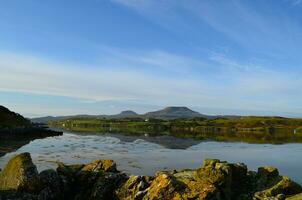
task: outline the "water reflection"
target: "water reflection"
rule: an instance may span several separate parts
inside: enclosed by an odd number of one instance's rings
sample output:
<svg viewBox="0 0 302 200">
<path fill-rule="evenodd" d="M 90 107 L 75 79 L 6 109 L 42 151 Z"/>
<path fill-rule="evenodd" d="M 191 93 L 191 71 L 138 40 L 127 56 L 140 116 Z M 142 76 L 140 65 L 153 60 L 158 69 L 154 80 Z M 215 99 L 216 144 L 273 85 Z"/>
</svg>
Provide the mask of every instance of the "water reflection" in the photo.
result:
<svg viewBox="0 0 302 200">
<path fill-rule="evenodd" d="M 216 158 L 232 162 L 242 162 L 248 165 L 249 168 L 255 170 L 258 166 L 271 165 L 277 167 L 281 173 L 289 176 L 300 183 L 302 183 L 302 175 L 300 172 L 302 165 L 302 160 L 300 159 L 302 152 L 302 144 L 285 144 L 281 145 L 263 144 L 251 144 L 239 142 L 229 142 L 207 141 L 175 138 L 171 136 L 158 136 L 154 137 L 138 136 L 128 136 L 116 134 L 94 134 L 90 135 L 86 134 L 68 133 L 63 133 L 65 135 L 34 140 L 15 151 L 7 154 L 0 158 L 0 169 L 13 155 L 23 152 L 30 152 L 34 162 L 40 171 L 49 168 L 55 168 L 57 161 L 64 162 L 69 164 L 82 163 L 86 163 L 96 159 L 114 159 L 117 163 L 118 169 L 127 173 L 138 174 L 153 175 L 157 170 L 192 168 L 196 168 L 200 167 L 203 160 L 207 158 Z"/>
<path fill-rule="evenodd" d="M 0 142 L 0 157 L 5 155 L 7 153 L 15 151 L 25 145 L 30 143 L 31 140 L 32 142 L 32 139 L 20 139 L 16 140 L 10 139 L 1 139 Z"/>
<path fill-rule="evenodd" d="M 157 144 L 165 148 L 170 149 L 186 149 L 194 145 L 196 145 L 203 141 L 199 139 L 186 138 L 182 138 L 166 135 L 151 136 L 147 135 L 139 135 L 137 136 L 129 135 L 114 133 L 108 133 L 102 135 L 117 138 L 121 141 L 131 143 L 137 140 L 143 140 L 152 143 Z"/>
</svg>

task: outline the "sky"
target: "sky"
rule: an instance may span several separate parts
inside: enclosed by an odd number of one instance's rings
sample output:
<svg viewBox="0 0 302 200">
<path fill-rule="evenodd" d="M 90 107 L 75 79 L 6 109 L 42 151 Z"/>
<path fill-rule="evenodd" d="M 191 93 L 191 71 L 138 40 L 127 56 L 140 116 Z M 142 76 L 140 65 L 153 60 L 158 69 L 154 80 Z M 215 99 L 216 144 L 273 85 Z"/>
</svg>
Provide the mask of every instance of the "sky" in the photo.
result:
<svg viewBox="0 0 302 200">
<path fill-rule="evenodd" d="M 0 8 L 0 104 L 28 117 L 68 115 L 77 114 L 116 114 L 123 110 L 132 110 L 141 113 L 169 106 L 185 106 L 205 114 L 272 115 L 302 117 L 302 55 L 302 0 L 296 0 L 155 0 L 28 0 L 2 0 Z"/>
</svg>

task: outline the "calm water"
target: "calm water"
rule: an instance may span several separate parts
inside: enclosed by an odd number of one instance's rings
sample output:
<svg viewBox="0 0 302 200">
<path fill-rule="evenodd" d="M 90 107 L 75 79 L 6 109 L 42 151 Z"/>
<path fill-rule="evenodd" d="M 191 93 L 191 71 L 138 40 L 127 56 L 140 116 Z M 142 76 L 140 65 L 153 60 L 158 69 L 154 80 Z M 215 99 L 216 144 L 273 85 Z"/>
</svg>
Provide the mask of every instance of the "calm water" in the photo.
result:
<svg viewBox="0 0 302 200">
<path fill-rule="evenodd" d="M 0 158 L 0 169 L 14 155 L 23 152 L 30 152 L 34 162 L 40 170 L 52 167 L 56 167 L 56 161 L 60 161 L 71 164 L 76 163 L 86 163 L 96 159 L 112 159 L 116 161 L 118 165 L 118 169 L 127 173 L 136 174 L 153 175 L 155 171 L 160 170 L 172 169 L 195 168 L 200 167 L 204 159 L 209 158 L 215 158 L 232 162 L 242 162 L 248 165 L 249 169 L 255 170 L 258 166 L 269 165 L 277 167 L 281 173 L 287 175 L 301 184 L 302 184 L 302 161 L 301 157 L 302 153 L 302 144 L 285 144 L 281 145 L 259 144 L 236 143 L 226 142 L 204 141 L 189 139 L 181 139 L 168 136 L 150 137 L 145 137 L 125 136 L 117 134 L 96 135 L 86 134 L 64 133 L 63 136 L 44 138 L 46 139 L 37 139 L 22 147 L 15 152 L 6 154 L 5 156 Z"/>
</svg>

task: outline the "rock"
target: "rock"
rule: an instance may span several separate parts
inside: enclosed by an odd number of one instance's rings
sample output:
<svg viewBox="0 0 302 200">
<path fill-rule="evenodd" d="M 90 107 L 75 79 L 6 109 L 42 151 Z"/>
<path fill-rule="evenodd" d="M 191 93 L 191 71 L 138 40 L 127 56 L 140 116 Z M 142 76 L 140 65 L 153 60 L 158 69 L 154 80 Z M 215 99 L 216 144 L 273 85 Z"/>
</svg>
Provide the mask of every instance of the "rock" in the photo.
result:
<svg viewBox="0 0 302 200">
<path fill-rule="evenodd" d="M 302 193 L 286 198 L 286 200 L 302 200 Z"/>
<path fill-rule="evenodd" d="M 279 175 L 278 169 L 268 166 L 264 166 L 266 167 L 262 167 L 258 168 L 258 171 L 256 175 L 256 187 L 255 187 L 257 191 L 255 192 L 254 197 L 256 199 L 263 199 L 271 197 L 272 198 L 284 200 L 286 196 L 288 196 L 296 194 L 302 192 L 302 190 L 301 186 L 289 179 L 288 177 Z"/>
<path fill-rule="evenodd" d="M 40 185 L 38 173 L 36 166 L 32 163 L 32 161 L 31 157 L 29 153 L 22 153 L 12 158 L 8 163 L 3 170 L 0 175 L 0 190 L 12 190 L 23 191 L 36 192 L 40 190 Z"/>
<path fill-rule="evenodd" d="M 283 176 L 284 177 L 278 177 L 278 182 L 275 183 L 270 187 L 269 188 L 262 191 L 258 192 L 255 193 L 255 198 L 258 199 L 264 199 L 270 197 L 275 197 L 279 200 L 280 199 L 284 200 L 285 198 L 285 196 L 289 196 L 297 194 L 302 192 L 302 190 L 301 186 L 296 183 L 292 181 L 287 177 Z"/>
<path fill-rule="evenodd" d="M 143 198 L 141 199 L 146 200 L 151 200 L 172 199 L 170 200 L 182 199 L 181 194 L 181 190 L 182 192 L 184 188 L 185 189 L 183 184 L 176 179 L 175 177 L 170 175 L 166 173 L 162 173 L 155 177 Z"/>
<path fill-rule="evenodd" d="M 85 165 L 64 165 L 63 163 L 59 163 L 57 170 L 58 173 L 62 179 L 64 185 L 65 191 L 72 199 L 112 199 L 115 194 L 114 190 L 115 190 L 121 181 L 125 179 L 125 175 L 120 173 L 117 171 L 115 162 L 111 160 L 97 160 L 92 162 Z M 76 189 L 77 193 L 74 192 Z"/>
<path fill-rule="evenodd" d="M 79 200 L 107 200 L 107 199 L 120 200 L 229 200 L 302 200 L 302 187 L 285 176 L 280 176 L 278 170 L 272 167 L 260 167 L 257 172 L 247 171 L 247 167 L 243 164 L 235 164 L 217 160 L 205 160 L 203 166 L 196 170 L 164 171 L 156 173 L 155 177 L 143 176 L 128 176 L 117 171 L 115 163 L 111 160 L 97 160 L 85 165 L 65 165 L 61 162 L 56 170 L 48 170 L 42 171 L 39 175 L 28 153 L 24 153 L 17 156 L 10 160 L 8 164 L 0 174 L 0 200 L 8 199 L 15 200 L 29 199 L 30 200 L 58 200 L 62 199 Z"/>
<path fill-rule="evenodd" d="M 197 170 L 197 176 L 199 180 L 205 181 L 214 186 L 211 187 L 219 188 L 219 192 L 220 196 L 224 196 L 225 199 L 232 199 L 236 198 L 246 191 L 248 184 L 247 167 L 243 164 L 232 164 L 224 162 L 217 160 L 205 160 L 202 168 Z"/>
<path fill-rule="evenodd" d="M 105 199 L 103 200 L 115 199 L 119 199 L 116 197 L 116 193 L 115 191 L 119 188 L 120 188 L 122 181 L 123 183 L 126 179 L 126 175 L 121 173 L 114 173 L 108 172 L 110 173 L 105 173 L 101 176 L 98 179 L 92 188 L 92 189 L 89 195 L 87 196 L 90 198 L 85 197 L 85 199 L 97 200 L 101 199 L 99 200 Z"/>
<path fill-rule="evenodd" d="M 265 166 L 263 167 L 259 167 L 258 170 L 258 175 L 260 176 L 264 176 L 268 179 L 272 179 L 278 176 L 279 176 L 279 172 L 278 169 L 275 168 L 270 166 Z"/>
<path fill-rule="evenodd" d="M 253 198 L 257 199 L 274 198 L 278 200 L 283 200 L 288 196 L 289 196 L 302 192 L 302 190 L 301 186 L 289 179 L 288 177 L 279 175 L 278 169 L 268 166 L 264 166 L 266 167 L 262 167 L 258 168 L 258 171 L 256 175 L 256 191 Z"/>
<path fill-rule="evenodd" d="M 95 160 L 97 161 L 93 161 L 93 162 L 86 165 L 82 168 L 82 171 L 87 171 L 96 172 L 100 171 L 111 172 L 117 172 L 116 163 L 112 160 Z"/>
<path fill-rule="evenodd" d="M 63 163 L 58 163 L 57 172 L 62 175 L 67 176 L 72 176 L 78 172 L 85 166 L 84 164 L 70 165 L 66 165 Z"/>
<path fill-rule="evenodd" d="M 50 169 L 48 170 L 43 171 L 39 174 L 39 178 L 41 183 L 43 187 L 44 188 L 40 191 L 38 196 L 39 200 L 47 200 L 64 199 L 64 193 L 62 180 L 58 174 L 55 170 Z"/>
<path fill-rule="evenodd" d="M 280 177 L 279 178 L 279 173 L 278 169 L 275 168 L 270 166 L 266 166 L 264 167 L 260 167 L 258 168 L 257 177 L 257 185 L 259 190 L 264 189 L 264 188 L 272 186 L 274 184 L 279 181 Z"/>
<path fill-rule="evenodd" d="M 146 189 L 150 186 L 151 182 L 152 179 L 150 177 L 146 176 L 130 176 L 125 183 L 123 183 L 121 187 L 116 191 L 116 196 L 117 194 L 118 199 L 130 200 L 134 199 L 135 200 L 141 200 L 146 193 L 147 192 Z"/>
</svg>

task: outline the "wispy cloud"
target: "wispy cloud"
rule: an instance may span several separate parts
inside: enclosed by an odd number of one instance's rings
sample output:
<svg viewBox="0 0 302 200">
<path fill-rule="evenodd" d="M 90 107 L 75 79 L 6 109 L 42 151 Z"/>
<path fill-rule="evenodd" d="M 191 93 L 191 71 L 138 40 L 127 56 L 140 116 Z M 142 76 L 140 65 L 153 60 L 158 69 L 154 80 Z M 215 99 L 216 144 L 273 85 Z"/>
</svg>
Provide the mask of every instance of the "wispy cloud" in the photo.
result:
<svg viewBox="0 0 302 200">
<path fill-rule="evenodd" d="M 121 66 L 116 67 L 114 62 L 111 63 L 107 60 L 105 65 L 89 67 L 85 66 L 78 66 L 50 61 L 46 59 L 42 59 L 26 56 L 2 53 L 0 56 L 0 67 L 1 71 L 0 78 L 0 90 L 28 92 L 39 94 L 43 94 L 67 96 L 95 100 L 121 100 L 148 99 L 156 101 L 159 99 L 165 99 L 173 102 L 173 99 L 180 99 L 182 93 L 187 91 L 192 99 L 200 98 L 200 93 L 193 93 L 192 91 L 200 90 L 201 91 L 205 90 L 200 84 L 193 81 L 178 78 L 164 77 L 140 70 L 131 66 L 128 61 L 129 57 L 123 60 L 121 56 L 119 63 L 125 63 Z M 146 62 L 158 67 L 162 58 L 165 64 L 167 58 L 160 53 L 157 58 L 148 56 L 139 58 L 136 63 L 137 67 L 144 66 Z M 175 58 L 177 63 L 185 64 L 181 57 L 181 62 Z M 189 61 L 186 65 L 191 66 Z"/>
<path fill-rule="evenodd" d="M 104 66 L 109 65 L 107 66 L 113 65 L 116 67 L 122 67 L 126 65 L 127 69 L 132 68 L 142 68 L 145 70 L 152 69 L 152 71 L 158 70 L 162 72 L 166 72 L 180 74 L 182 75 L 187 72 L 194 69 L 194 68 L 205 69 L 209 67 L 208 63 L 189 57 L 184 56 L 175 54 L 161 50 L 142 50 L 124 49 L 108 47 L 100 47 L 100 56 L 98 60 Z"/>
<path fill-rule="evenodd" d="M 125 50 L 119 50 L 111 54 L 113 60 L 108 59 L 99 65 L 94 66 L 72 65 L 29 56 L 5 53 L 0 53 L 0 91 L 11 91 L 47 95 L 63 96 L 81 99 L 86 103 L 94 104 L 101 101 L 118 102 L 143 102 L 150 105 L 185 105 L 194 107 L 223 108 L 229 108 L 246 109 L 251 107 L 255 110 L 268 109 L 275 111 L 281 110 L 288 111 L 297 111 L 299 105 L 291 99 L 302 99 L 299 93 L 301 82 L 294 74 L 284 74 L 271 70 L 266 70 L 254 63 L 242 63 L 221 54 L 212 54 L 212 63 L 206 67 L 216 68 L 215 72 L 186 76 L 182 74 L 182 70 L 191 70 L 202 69 L 203 65 L 201 61 L 161 51 L 144 52 L 140 54 L 136 52 L 132 55 Z M 172 77 L 165 74 L 156 73 L 146 70 L 140 70 L 139 66 L 161 67 L 168 71 L 173 71 L 173 67 L 179 68 Z M 270 99 L 282 98 L 282 101 L 270 101 Z M 283 101 L 292 102 L 292 105 L 285 105 Z"/>
<path fill-rule="evenodd" d="M 4 19 L 1 33 L 0 64 L 0 90 L 15 94 L 30 94 L 30 96 L 51 96 L 57 103 L 64 99 L 73 99 L 63 104 L 65 106 L 71 102 L 82 105 L 65 108 L 70 114 L 75 108 L 82 113 L 81 107 L 89 107 L 93 111 L 92 105 L 106 107 L 117 110 L 123 105 L 145 107 L 150 106 L 183 105 L 221 110 L 225 109 L 248 110 L 294 111 L 302 113 L 301 102 L 302 98 L 301 89 L 302 81 L 299 76 L 301 72 L 302 30 L 300 23 L 300 0 L 264 1 L 255 1 L 169 0 L 109 0 L 104 6 L 94 2 L 87 3 L 87 13 L 80 12 L 82 5 L 78 4 L 66 11 L 69 17 L 65 19 L 65 10 L 55 16 L 50 11 L 70 4 L 53 2 L 46 6 L 32 4 L 28 5 L 28 12 L 10 12 L 17 10 L 22 10 L 24 6 L 17 4 L 13 6 L 3 5 L 8 14 Z M 28 29 L 28 22 L 35 24 L 33 29 Z M 59 24 L 55 21 L 58 17 L 63 19 Z M 22 34 L 24 30 L 28 31 L 27 37 Z M 58 111 L 54 104 L 52 113 Z M 29 98 L 27 102 L 34 104 Z"/>
<path fill-rule="evenodd" d="M 114 2 L 132 9 L 138 13 L 161 26 L 173 31 L 177 34 L 185 32 L 190 36 L 199 35 L 204 35 L 205 30 L 199 28 L 201 24 L 205 24 L 214 30 L 224 35 L 226 40 L 230 39 L 242 47 L 250 53 L 272 57 L 275 59 L 284 59 L 284 57 L 289 57 L 295 61 L 299 47 L 295 44 L 302 42 L 300 33 L 302 32 L 299 20 L 293 18 L 284 12 L 273 11 L 268 13 L 266 9 L 256 9 L 247 2 L 239 1 L 232 1 L 220 2 L 207 0 L 203 1 L 193 0 L 189 3 L 185 0 L 174 1 L 174 0 L 159 1 L 111 0 Z M 301 4 L 301 0 L 288 0 L 295 5 Z M 268 6 L 263 1 L 263 7 Z"/>
</svg>

